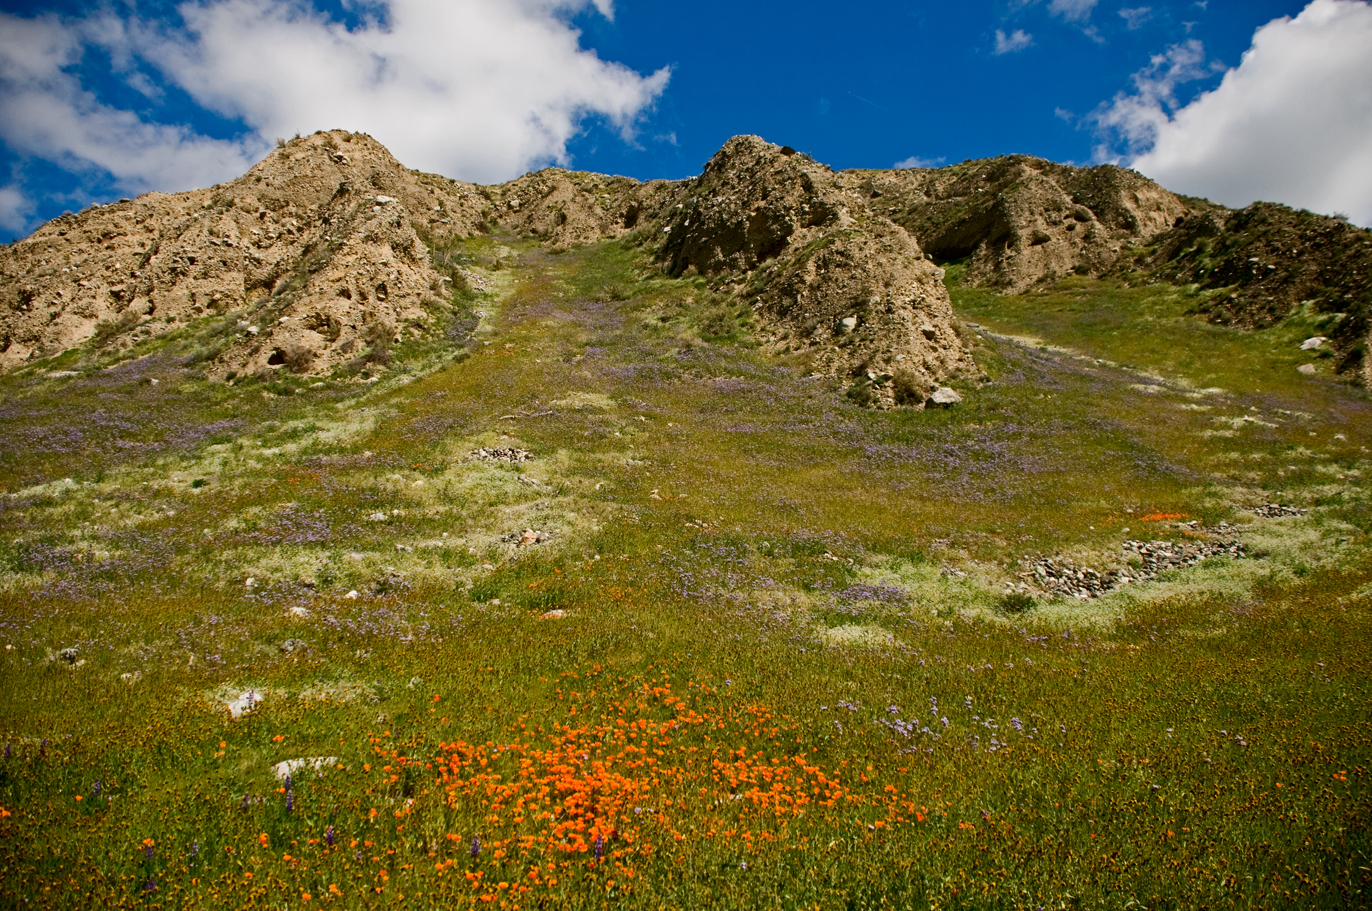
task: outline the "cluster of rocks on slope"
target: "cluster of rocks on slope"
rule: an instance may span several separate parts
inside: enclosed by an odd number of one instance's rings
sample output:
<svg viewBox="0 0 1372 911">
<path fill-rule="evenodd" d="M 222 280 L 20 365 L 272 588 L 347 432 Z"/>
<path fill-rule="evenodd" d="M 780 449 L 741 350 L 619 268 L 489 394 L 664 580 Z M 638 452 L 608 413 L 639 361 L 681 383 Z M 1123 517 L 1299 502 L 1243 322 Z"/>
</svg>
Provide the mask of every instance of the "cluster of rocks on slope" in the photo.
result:
<svg viewBox="0 0 1372 911">
<path fill-rule="evenodd" d="M 1245 555 L 1243 546 L 1234 535 L 1234 529 L 1226 523 L 1222 523 L 1212 531 L 1213 537 L 1187 542 L 1160 540 L 1149 541 L 1127 540 L 1122 543 L 1121 565 L 1099 571 L 1064 558 L 1038 558 L 1027 561 L 1027 568 L 1020 573 L 1019 590 L 1066 598 L 1089 599 L 1099 597 L 1127 584 L 1148 581 L 1169 570 L 1193 566 L 1210 557 L 1223 556 L 1239 559 Z"/>
</svg>

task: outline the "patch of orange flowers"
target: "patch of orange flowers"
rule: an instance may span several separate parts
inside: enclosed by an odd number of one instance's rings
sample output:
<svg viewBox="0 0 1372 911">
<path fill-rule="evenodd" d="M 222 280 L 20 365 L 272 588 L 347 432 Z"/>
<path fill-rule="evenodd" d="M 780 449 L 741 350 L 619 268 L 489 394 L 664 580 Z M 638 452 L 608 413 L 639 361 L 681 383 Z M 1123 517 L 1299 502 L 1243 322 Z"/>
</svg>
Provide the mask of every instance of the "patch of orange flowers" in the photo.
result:
<svg viewBox="0 0 1372 911">
<path fill-rule="evenodd" d="M 882 786 L 845 762 L 827 769 L 799 746 L 801 725 L 711 687 L 688 683 L 679 690 L 666 675 L 652 680 L 613 678 L 599 669 L 582 676 L 567 671 L 557 696 L 565 706 L 564 718 L 545 728 L 520 719 L 509 727 L 507 742 L 442 743 L 436 767 L 448 807 L 479 822 L 479 832 L 448 833 L 454 853 L 466 854 L 473 835 L 480 836 L 479 855 L 499 861 L 502 878 L 518 876 L 518 882 L 491 882 L 480 869 L 453 870 L 456 860 L 438 861 L 437 874 L 465 875 L 476 899 L 507 901 L 534 889 L 551 886 L 574 871 L 589 870 L 616 878 L 616 889 L 629 891 L 644 862 L 658 854 L 676 855 L 702 840 L 731 841 L 744 849 L 788 839 L 790 823 L 808 814 L 874 829 L 922 822 L 929 813 L 892 785 Z M 392 763 L 414 762 L 389 752 Z"/>
<path fill-rule="evenodd" d="M 1158 521 L 1166 521 L 1189 518 L 1189 514 L 1181 513 L 1153 513 L 1146 516 L 1141 517 L 1139 521 L 1153 522 Z"/>
</svg>

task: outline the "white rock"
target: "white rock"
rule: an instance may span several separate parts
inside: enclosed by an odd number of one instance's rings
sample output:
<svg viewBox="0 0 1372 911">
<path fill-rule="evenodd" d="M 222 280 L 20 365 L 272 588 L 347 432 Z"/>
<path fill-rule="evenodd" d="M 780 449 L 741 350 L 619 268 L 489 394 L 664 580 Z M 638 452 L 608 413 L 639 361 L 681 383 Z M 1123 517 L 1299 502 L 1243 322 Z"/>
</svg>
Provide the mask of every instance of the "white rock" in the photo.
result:
<svg viewBox="0 0 1372 911">
<path fill-rule="evenodd" d="M 1304 341 L 1299 349 L 1305 351 L 1319 349 L 1328 341 L 1327 337 L 1313 337 Z"/>
<path fill-rule="evenodd" d="M 843 318 L 839 323 L 839 330 L 840 334 L 845 334 L 854 331 L 858 323 L 857 317 L 850 317 Z"/>
<path fill-rule="evenodd" d="M 322 757 L 300 758 L 279 762 L 273 766 L 274 775 L 279 780 L 283 780 L 289 775 L 293 775 L 300 770 L 305 769 L 321 771 L 338 763 L 338 757 Z"/>
<path fill-rule="evenodd" d="M 1297 367 L 1298 372 L 1305 375 L 1313 375 L 1317 372 L 1315 366 L 1311 364 L 1303 364 Z"/>
<path fill-rule="evenodd" d="M 389 518 L 385 512 L 377 512 L 368 516 L 368 521 L 375 522 L 385 522 Z"/>
<path fill-rule="evenodd" d="M 289 616 L 302 619 L 308 619 L 311 615 L 310 610 L 301 606 L 295 606 L 290 608 L 287 612 Z"/>
<path fill-rule="evenodd" d="M 248 577 L 245 582 L 245 587 L 250 590 L 256 587 L 257 581 L 254 577 Z"/>
<path fill-rule="evenodd" d="M 375 201 L 380 204 L 384 205 L 396 201 L 394 198 L 387 196 L 383 195 L 379 195 L 375 197 Z"/>
<path fill-rule="evenodd" d="M 962 403 L 962 397 L 954 390 L 948 387 L 939 387 L 929 398 L 926 405 L 930 407 L 950 407 Z"/>
<path fill-rule="evenodd" d="M 226 704 L 226 708 L 235 719 L 252 710 L 263 701 L 261 695 L 252 690 L 243 693 L 238 697 Z"/>
<path fill-rule="evenodd" d="M 345 598 L 350 599 L 356 599 L 360 596 L 358 591 L 354 590 L 350 590 L 345 596 Z"/>
</svg>

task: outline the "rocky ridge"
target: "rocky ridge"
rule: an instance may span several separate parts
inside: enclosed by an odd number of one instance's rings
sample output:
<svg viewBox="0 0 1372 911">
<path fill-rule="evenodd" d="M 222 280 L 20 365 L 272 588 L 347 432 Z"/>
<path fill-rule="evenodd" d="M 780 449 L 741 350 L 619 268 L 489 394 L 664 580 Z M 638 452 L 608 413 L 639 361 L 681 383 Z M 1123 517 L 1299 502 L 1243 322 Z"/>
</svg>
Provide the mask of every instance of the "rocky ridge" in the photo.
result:
<svg viewBox="0 0 1372 911">
<path fill-rule="evenodd" d="M 434 334 L 453 314 L 453 284 L 479 287 L 482 280 L 435 250 L 475 234 L 503 231 L 538 240 L 553 251 L 636 232 L 673 275 L 702 274 L 746 296 L 775 351 L 804 351 L 817 371 L 850 381 L 865 404 L 920 406 L 941 380 L 972 366 L 953 323 L 941 270 L 931 264 L 908 233 L 868 209 L 829 169 L 755 137 L 732 139 L 694 180 L 647 182 L 550 168 L 495 187 L 482 187 L 405 169 L 375 139 L 332 130 L 286 142 L 244 176 L 214 188 L 173 195 L 151 194 L 53 220 L 24 240 L 0 250 L 0 368 L 12 368 L 83 345 L 117 351 L 198 319 L 226 318 L 220 344 L 202 357 L 209 378 L 326 373 L 347 362 L 386 362 L 388 347 L 408 336 Z"/>
<path fill-rule="evenodd" d="M 854 400 L 879 407 L 931 405 L 944 380 L 976 369 L 954 321 L 939 262 L 965 261 L 964 281 L 1014 293 L 1073 273 L 1193 283 L 1218 291 L 1205 304 L 1212 319 L 1244 326 L 1268 325 L 1303 305 L 1320 312 L 1341 369 L 1358 369 L 1372 383 L 1372 362 L 1364 363 L 1372 295 L 1372 233 L 1329 218 L 1262 203 L 1240 212 L 1171 193 L 1134 172 L 1108 165 L 1081 169 L 1018 154 L 941 168 L 834 172 L 806 156 L 751 136 L 733 138 L 691 180 L 650 182 L 550 168 L 489 188 L 406 169 L 371 137 L 331 130 L 285 143 L 241 178 L 213 188 L 172 195 L 153 193 L 52 220 L 26 239 L 0 249 L 0 369 L 14 368 L 80 346 L 117 351 L 196 320 L 219 320 L 219 340 L 199 355 L 208 378 L 327 373 L 343 365 L 385 364 L 390 346 L 407 337 L 461 334 L 456 290 L 487 290 L 486 281 L 438 251 L 474 234 L 504 231 L 537 240 L 552 250 L 631 235 L 673 276 L 701 275 L 738 310 L 753 313 L 764 348 L 845 383 Z"/>
</svg>

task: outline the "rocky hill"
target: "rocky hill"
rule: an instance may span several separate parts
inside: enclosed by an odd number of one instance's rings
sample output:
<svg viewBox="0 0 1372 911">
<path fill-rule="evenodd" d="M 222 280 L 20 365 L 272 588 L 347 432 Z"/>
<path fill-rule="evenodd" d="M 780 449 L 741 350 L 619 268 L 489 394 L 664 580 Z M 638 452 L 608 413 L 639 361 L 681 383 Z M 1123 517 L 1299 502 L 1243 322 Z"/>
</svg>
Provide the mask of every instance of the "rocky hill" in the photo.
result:
<svg viewBox="0 0 1372 911">
<path fill-rule="evenodd" d="M 1328 316 L 1343 370 L 1358 370 L 1372 386 L 1372 366 L 1362 362 L 1372 309 L 1372 232 L 1333 218 L 1261 201 L 1241 211 L 1169 192 L 1138 173 L 1110 165 L 1079 169 L 1020 154 L 932 169 L 846 172 L 846 183 L 866 196 L 870 207 L 901 225 L 938 261 L 966 260 L 965 281 L 1014 294 L 1070 274 L 1138 276 L 1225 291 L 1205 305 L 1212 321 L 1249 328 L 1271 325 L 1304 304 Z"/>
<path fill-rule="evenodd" d="M 1011 156 L 935 169 L 835 172 L 803 155 L 752 136 L 730 139 L 695 179 L 647 182 L 550 168 L 495 187 L 478 186 L 408 170 L 369 136 L 333 130 L 287 142 L 241 178 L 210 189 L 172 195 L 154 193 L 55 219 L 24 240 L 0 249 L 0 368 L 11 368 L 82 346 L 115 351 L 209 315 L 228 319 L 223 343 L 206 357 L 206 375 L 217 379 L 276 371 L 321 374 L 383 351 L 404 337 L 437 333 L 452 318 L 453 290 L 473 277 L 433 252 L 471 234 L 501 232 L 536 239 L 552 250 L 633 234 L 671 276 L 697 275 L 753 312 L 767 351 L 804 356 L 816 371 L 850 383 L 855 398 L 876 406 L 921 406 L 945 379 L 975 369 L 954 324 L 939 262 L 966 260 L 965 280 L 1013 293 L 1071 274 L 1136 274 L 1228 290 L 1212 304 L 1212 319 L 1244 325 L 1269 324 L 1305 301 L 1337 316 L 1332 332 L 1347 368 L 1358 367 L 1367 332 L 1372 234 L 1337 221 L 1262 203 L 1238 213 L 1169 192 L 1132 171 L 1110 166 L 1074 168 L 1026 156 Z"/>
</svg>

